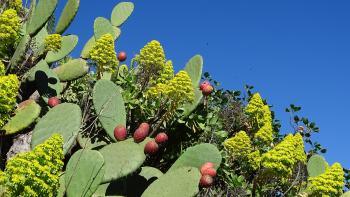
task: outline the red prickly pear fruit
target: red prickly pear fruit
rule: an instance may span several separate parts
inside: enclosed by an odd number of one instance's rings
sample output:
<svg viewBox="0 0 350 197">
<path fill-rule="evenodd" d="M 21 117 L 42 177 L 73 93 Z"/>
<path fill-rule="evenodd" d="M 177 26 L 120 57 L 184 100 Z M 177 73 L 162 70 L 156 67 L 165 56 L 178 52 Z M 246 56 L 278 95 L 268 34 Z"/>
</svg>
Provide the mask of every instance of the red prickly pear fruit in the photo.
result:
<svg viewBox="0 0 350 197">
<path fill-rule="evenodd" d="M 202 94 L 205 96 L 207 96 L 211 94 L 213 90 L 213 86 L 209 85 L 205 86 L 204 86 L 202 90 Z"/>
<path fill-rule="evenodd" d="M 207 188 L 211 186 L 212 185 L 214 180 L 213 179 L 211 176 L 207 175 L 202 175 L 200 181 L 200 186 Z"/>
<path fill-rule="evenodd" d="M 148 135 L 148 131 L 146 129 L 142 128 L 138 128 L 134 133 L 133 137 L 135 142 L 138 143 L 144 140 Z"/>
<path fill-rule="evenodd" d="M 166 133 L 162 132 L 162 133 L 157 134 L 155 138 L 155 142 L 159 144 L 160 144 L 164 143 L 168 141 L 168 137 Z"/>
<path fill-rule="evenodd" d="M 114 136 L 116 140 L 121 141 L 125 140 L 126 136 L 127 136 L 127 132 L 126 127 L 122 125 L 117 125 L 119 126 L 115 127 L 114 132 Z"/>
<path fill-rule="evenodd" d="M 203 172 L 207 169 L 210 168 L 214 168 L 215 166 L 215 164 L 211 162 L 206 162 L 201 166 L 200 171 L 203 176 Z"/>
<path fill-rule="evenodd" d="M 148 123 L 144 122 L 145 123 L 141 123 L 138 128 L 141 128 L 147 131 L 147 133 L 148 133 L 150 129 L 150 125 Z"/>
<path fill-rule="evenodd" d="M 209 81 L 205 81 L 201 83 L 200 86 L 200 90 L 203 90 L 205 86 L 211 85 Z"/>
<path fill-rule="evenodd" d="M 207 169 L 201 170 L 201 174 L 204 175 L 208 175 L 212 177 L 215 177 L 216 175 L 217 174 L 215 169 L 213 168 L 205 168 Z"/>
<path fill-rule="evenodd" d="M 52 108 L 60 104 L 62 102 L 56 97 L 52 97 L 48 99 L 48 105 Z"/>
<path fill-rule="evenodd" d="M 126 52 L 122 51 L 120 52 L 119 52 L 117 57 L 120 62 L 122 62 L 126 60 L 127 59 L 127 55 Z"/>
<path fill-rule="evenodd" d="M 159 147 L 157 143 L 156 142 L 152 140 L 153 141 L 150 141 L 145 145 L 144 150 L 145 154 L 153 155 L 154 154 L 158 151 Z"/>
</svg>

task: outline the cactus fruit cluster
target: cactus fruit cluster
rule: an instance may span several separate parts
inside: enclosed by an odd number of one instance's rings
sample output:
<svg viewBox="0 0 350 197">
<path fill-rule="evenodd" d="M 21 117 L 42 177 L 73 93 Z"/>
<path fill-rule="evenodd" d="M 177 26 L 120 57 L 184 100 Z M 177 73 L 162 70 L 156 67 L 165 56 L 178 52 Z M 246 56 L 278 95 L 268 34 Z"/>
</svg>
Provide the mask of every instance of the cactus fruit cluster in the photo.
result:
<svg viewBox="0 0 350 197">
<path fill-rule="evenodd" d="M 242 97 L 235 91 L 222 91 L 207 73 L 203 73 L 203 58 L 199 55 L 192 56 L 181 71 L 175 72 L 173 62 L 166 56 L 162 44 L 156 40 L 149 41 L 134 57 L 127 57 L 127 53 L 121 49 L 115 49 L 115 43 L 121 34 L 123 26 L 134 10 L 133 2 L 120 2 L 112 9 L 111 18 L 97 17 L 93 23 L 93 33 L 81 52 L 79 59 L 70 56 L 79 41 L 78 36 L 66 32 L 79 10 L 80 0 L 67 0 L 62 13 L 57 13 L 58 0 L 44 0 L 30 1 L 29 7 L 20 0 L 6 0 L 0 2 L 0 175 L 0 196 L 55 197 L 139 196 L 148 197 L 234 196 L 243 192 L 242 196 L 340 196 L 343 192 L 344 180 L 342 167 L 337 162 L 330 167 L 323 157 L 305 149 L 304 143 L 311 139 L 303 134 L 304 129 L 297 129 L 295 133 L 282 136 L 279 132 L 273 113 L 265 100 L 257 93 Z"/>
</svg>

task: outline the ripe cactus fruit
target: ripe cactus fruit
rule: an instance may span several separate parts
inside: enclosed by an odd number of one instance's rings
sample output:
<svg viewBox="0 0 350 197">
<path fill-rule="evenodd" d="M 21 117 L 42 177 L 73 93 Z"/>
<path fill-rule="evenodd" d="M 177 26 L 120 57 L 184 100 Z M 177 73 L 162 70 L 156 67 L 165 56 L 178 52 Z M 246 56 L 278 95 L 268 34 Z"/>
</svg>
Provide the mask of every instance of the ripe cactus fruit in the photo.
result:
<svg viewBox="0 0 350 197">
<path fill-rule="evenodd" d="M 145 123 L 141 123 L 139 126 L 139 128 L 141 128 L 147 131 L 147 133 L 148 133 L 150 129 L 150 125 L 148 123 L 144 122 Z"/>
<path fill-rule="evenodd" d="M 168 141 L 168 137 L 166 133 L 163 132 L 158 134 L 157 135 L 155 138 L 155 142 L 159 144 L 160 144 L 164 143 Z"/>
<path fill-rule="evenodd" d="M 207 188 L 211 186 L 213 183 L 213 178 L 211 176 L 207 175 L 202 175 L 201 179 L 200 180 L 200 186 Z"/>
<path fill-rule="evenodd" d="M 127 55 L 126 52 L 122 51 L 120 52 L 119 53 L 117 57 L 120 62 L 122 62 L 126 60 L 127 59 Z"/>
<path fill-rule="evenodd" d="M 207 96 L 211 94 L 213 90 L 213 86 L 209 85 L 205 85 L 207 86 L 204 86 L 202 90 L 202 94 L 205 96 Z"/>
<path fill-rule="evenodd" d="M 203 90 L 206 86 L 211 85 L 209 81 L 205 81 L 201 83 L 200 86 L 200 90 Z"/>
<path fill-rule="evenodd" d="M 206 162 L 201 166 L 200 171 L 203 176 L 205 174 L 203 172 L 206 170 L 211 168 L 214 169 L 215 165 L 214 163 L 210 162 Z"/>
<path fill-rule="evenodd" d="M 124 125 L 118 125 L 114 130 L 114 138 L 115 136 L 116 140 L 121 141 L 125 140 L 125 139 L 127 135 L 127 131 Z"/>
<path fill-rule="evenodd" d="M 60 104 L 62 102 L 56 97 L 52 97 L 48 99 L 48 105 L 52 108 Z"/>
<path fill-rule="evenodd" d="M 144 140 L 148 135 L 148 130 L 145 128 L 141 127 L 141 128 L 139 127 L 134 133 L 133 137 L 135 142 L 138 143 Z"/>
<path fill-rule="evenodd" d="M 159 148 L 158 144 L 154 141 L 152 140 L 153 141 L 149 141 L 145 146 L 144 150 L 145 154 L 153 155 L 153 154 L 157 153 Z"/>
<path fill-rule="evenodd" d="M 215 169 L 213 168 L 207 168 L 203 170 L 201 168 L 201 174 L 204 175 L 208 175 L 212 177 L 215 177 L 216 175 L 217 174 Z"/>
</svg>

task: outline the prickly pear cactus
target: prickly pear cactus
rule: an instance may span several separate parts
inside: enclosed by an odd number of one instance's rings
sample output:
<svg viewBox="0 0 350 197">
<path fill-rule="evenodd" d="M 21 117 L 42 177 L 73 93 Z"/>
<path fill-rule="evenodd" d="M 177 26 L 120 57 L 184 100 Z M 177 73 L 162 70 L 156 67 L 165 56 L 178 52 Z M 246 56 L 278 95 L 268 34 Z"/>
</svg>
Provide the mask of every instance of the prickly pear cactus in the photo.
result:
<svg viewBox="0 0 350 197">
<path fill-rule="evenodd" d="M 68 0 L 62 12 L 57 24 L 56 29 L 56 33 L 61 34 L 67 29 L 75 17 L 79 8 L 80 2 L 80 0 Z"/>
<path fill-rule="evenodd" d="M 78 133 L 80 129 L 82 115 L 80 107 L 78 105 L 69 103 L 63 103 L 53 108 L 44 116 L 40 120 L 35 127 L 33 132 L 31 146 L 33 149 L 37 145 L 41 143 L 51 136 L 53 133 L 57 133 L 63 136 L 64 142 L 63 149 L 65 155 L 69 151 L 74 144 Z"/>
<path fill-rule="evenodd" d="M 101 17 L 97 17 L 94 22 L 94 34 L 95 40 L 97 40 L 101 37 L 106 34 L 114 35 L 114 30 L 112 25 L 108 19 Z"/>
<path fill-rule="evenodd" d="M 15 112 L 15 116 L 14 116 L 3 126 L 2 130 L 5 130 L 5 135 L 14 134 L 26 128 L 32 124 L 39 116 L 40 115 L 41 107 L 33 100 L 28 100 L 19 104 L 18 107 Z"/>
<path fill-rule="evenodd" d="M 27 27 L 27 32 L 32 36 L 34 35 L 42 28 L 52 15 L 56 8 L 57 4 L 57 0 L 39 0 L 34 10 L 33 14 L 29 20 L 29 23 Z"/>
<path fill-rule="evenodd" d="M 199 104 L 203 96 L 201 91 L 199 89 L 199 85 L 202 74 L 203 64 L 203 60 L 202 56 L 198 55 L 195 55 L 188 61 L 184 69 L 188 74 L 190 77 L 192 81 L 192 87 L 193 85 L 195 95 L 194 100 L 192 103 L 189 103 L 184 106 L 184 111 L 183 116 L 185 117 L 189 115 Z"/>
<path fill-rule="evenodd" d="M 111 21 L 113 26 L 117 26 L 118 27 L 122 25 L 129 17 L 132 13 L 134 9 L 134 4 L 131 2 L 122 2 L 118 4 L 114 7 L 114 8 L 111 15 Z"/>
<path fill-rule="evenodd" d="M 54 71 L 57 75 L 60 81 L 65 82 L 65 81 L 69 81 L 77 79 L 87 74 L 89 69 L 89 68 L 86 61 L 82 59 L 73 59 L 62 65 L 54 69 Z"/>
<path fill-rule="evenodd" d="M 340 197 L 350 197 L 350 192 L 349 191 L 345 193 Z"/>
<path fill-rule="evenodd" d="M 121 87 L 117 86 L 112 82 L 107 80 L 99 80 L 95 85 L 93 91 L 93 102 L 96 113 L 104 129 L 112 140 L 116 141 L 114 137 L 114 128 L 118 125 L 126 125 L 126 113 L 123 98 L 121 94 Z"/>
<path fill-rule="evenodd" d="M 319 175 L 324 173 L 328 166 L 328 164 L 324 158 L 320 155 L 313 155 L 308 161 L 307 165 L 307 169 L 309 177 L 315 177 Z"/>
<path fill-rule="evenodd" d="M 143 147 L 139 146 L 138 144 L 133 142 L 123 141 L 124 142 L 119 142 L 107 145 L 98 151 L 104 156 L 105 162 L 106 172 L 103 179 L 103 183 L 109 182 L 128 175 L 134 172 L 142 165 L 146 158 Z"/>
<path fill-rule="evenodd" d="M 67 36 L 63 36 L 62 39 L 62 45 L 60 50 L 56 52 L 50 51 L 47 54 L 47 55 L 45 59 L 48 62 L 46 63 L 51 63 L 62 59 L 71 53 L 77 44 L 78 42 L 78 37 L 75 35 L 69 35 Z"/>
<path fill-rule="evenodd" d="M 207 143 L 203 143 L 189 148 L 182 154 L 172 166 L 169 170 L 168 172 L 170 172 L 182 167 L 186 166 L 197 167 L 199 170 L 203 163 L 207 162 L 211 162 L 215 164 L 216 169 L 220 166 L 222 158 L 220 153 L 216 146 Z"/>
<path fill-rule="evenodd" d="M 141 197 L 179 197 L 177 196 L 186 197 L 190 197 L 195 196 L 198 192 L 198 186 L 201 175 L 198 169 L 194 167 L 182 167 L 172 171 L 168 172 L 157 180 L 152 183 L 144 192 Z"/>
<path fill-rule="evenodd" d="M 98 151 L 92 150 L 81 149 L 75 153 L 70 159 L 68 163 L 66 168 L 65 179 L 65 185 L 67 197 L 74 197 L 78 196 L 83 197 L 90 197 L 96 190 L 101 182 L 103 177 L 105 173 L 104 159 Z"/>
</svg>

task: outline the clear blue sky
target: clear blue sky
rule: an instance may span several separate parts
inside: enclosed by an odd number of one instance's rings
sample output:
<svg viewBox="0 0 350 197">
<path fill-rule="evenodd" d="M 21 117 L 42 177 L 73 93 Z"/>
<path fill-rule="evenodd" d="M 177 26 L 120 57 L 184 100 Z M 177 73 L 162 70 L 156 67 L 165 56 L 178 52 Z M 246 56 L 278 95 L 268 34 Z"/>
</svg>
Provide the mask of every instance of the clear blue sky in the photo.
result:
<svg viewBox="0 0 350 197">
<path fill-rule="evenodd" d="M 321 133 L 315 138 L 329 150 L 325 156 L 330 163 L 337 161 L 342 163 L 344 167 L 350 168 L 350 155 L 349 151 L 350 133 L 349 125 L 350 119 L 349 91 L 350 77 L 350 1 L 313 0 L 307 1 L 302 0 L 284 1 L 277 0 L 251 1 L 244 0 L 240 1 L 232 0 L 221 1 L 197 0 L 178 0 L 174 1 L 154 0 L 141 1 L 136 0 L 134 14 L 122 28 L 122 34 L 116 44 L 117 51 L 122 50 L 128 53 L 129 57 L 137 53 L 142 46 L 150 40 L 157 39 L 163 44 L 168 59 L 172 59 L 177 70 L 181 69 L 192 55 L 199 53 L 203 55 L 205 63 L 205 70 L 211 73 L 214 78 L 222 82 L 222 86 L 227 89 L 243 90 L 244 84 L 254 85 L 256 90 L 273 105 L 278 117 L 284 125 L 283 132 L 289 132 L 288 114 L 283 111 L 290 103 L 303 106 L 303 114 L 316 122 L 321 129 Z M 80 37 L 79 44 L 73 55 L 77 57 L 85 43 L 93 34 L 93 26 L 94 18 L 101 16 L 108 18 L 115 4 L 119 2 L 114 0 L 82 0 L 80 9 L 76 19 L 66 33 L 76 34 Z M 58 11 L 62 10 L 64 1 L 60 1 Z"/>
</svg>

